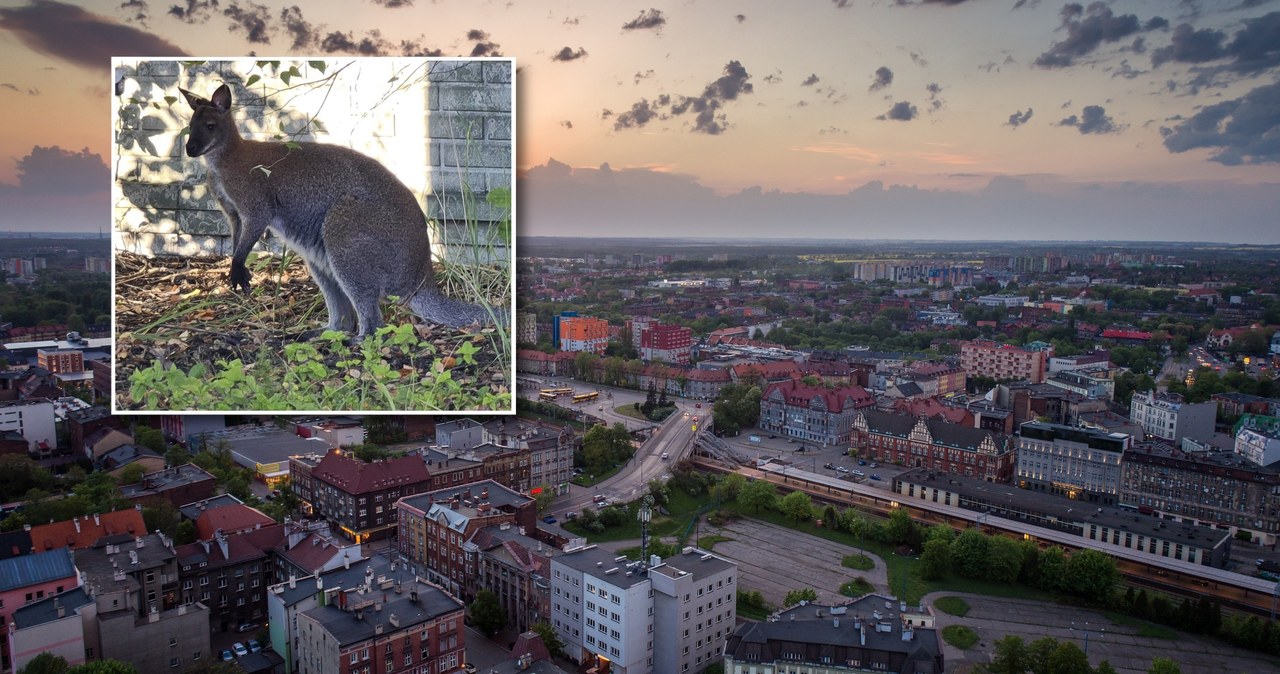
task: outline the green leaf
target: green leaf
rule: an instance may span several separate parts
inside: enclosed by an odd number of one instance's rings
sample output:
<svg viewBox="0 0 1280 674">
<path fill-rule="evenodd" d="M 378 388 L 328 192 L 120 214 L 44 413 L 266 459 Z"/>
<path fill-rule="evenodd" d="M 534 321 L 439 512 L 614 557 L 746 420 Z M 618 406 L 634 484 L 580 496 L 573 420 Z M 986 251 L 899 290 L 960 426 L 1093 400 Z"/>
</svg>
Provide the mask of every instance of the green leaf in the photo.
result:
<svg viewBox="0 0 1280 674">
<path fill-rule="evenodd" d="M 164 99 L 167 105 L 171 106 L 178 100 L 177 97 L 169 95 L 164 97 Z"/>
<path fill-rule="evenodd" d="M 288 71 L 286 71 L 282 73 L 281 72 L 280 77 L 284 84 L 288 85 L 292 74 Z"/>
<path fill-rule="evenodd" d="M 257 74 L 252 75 L 246 80 L 245 85 L 246 87 L 251 86 L 260 80 L 262 78 Z"/>
<path fill-rule="evenodd" d="M 324 73 L 327 66 L 324 61 L 308 61 L 308 65 L 319 72 Z"/>
<path fill-rule="evenodd" d="M 302 148 L 299 142 L 293 141 L 289 141 L 284 144 L 290 150 L 298 150 Z"/>
</svg>

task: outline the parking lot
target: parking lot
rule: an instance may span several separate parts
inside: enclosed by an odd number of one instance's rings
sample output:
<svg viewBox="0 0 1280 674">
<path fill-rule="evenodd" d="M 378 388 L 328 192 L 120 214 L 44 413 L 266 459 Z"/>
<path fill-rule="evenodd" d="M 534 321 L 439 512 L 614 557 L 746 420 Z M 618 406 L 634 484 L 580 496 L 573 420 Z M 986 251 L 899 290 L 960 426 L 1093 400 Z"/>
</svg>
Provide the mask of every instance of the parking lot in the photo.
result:
<svg viewBox="0 0 1280 674">
<path fill-rule="evenodd" d="M 738 437 L 724 438 L 728 443 L 748 456 L 761 460 L 775 459 L 788 461 L 800 469 L 823 474 L 842 477 L 889 489 L 894 477 L 905 471 L 904 467 L 880 463 L 848 455 L 848 444 L 825 446 L 769 434 L 755 428 L 743 430 Z M 872 479 L 874 474 L 879 480 Z"/>
</svg>

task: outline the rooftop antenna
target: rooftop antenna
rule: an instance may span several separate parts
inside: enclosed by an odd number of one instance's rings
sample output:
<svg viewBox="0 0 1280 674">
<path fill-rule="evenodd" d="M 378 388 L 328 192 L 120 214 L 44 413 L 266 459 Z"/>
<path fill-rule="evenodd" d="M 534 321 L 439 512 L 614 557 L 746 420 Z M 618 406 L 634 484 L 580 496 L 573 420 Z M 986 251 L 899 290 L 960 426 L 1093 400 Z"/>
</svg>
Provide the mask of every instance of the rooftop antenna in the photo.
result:
<svg viewBox="0 0 1280 674">
<path fill-rule="evenodd" d="M 652 494 L 647 494 L 642 500 L 637 516 L 642 528 L 641 555 L 641 563 L 646 569 L 648 562 L 648 526 L 652 516 L 652 512 L 651 507 L 654 501 Z"/>
</svg>

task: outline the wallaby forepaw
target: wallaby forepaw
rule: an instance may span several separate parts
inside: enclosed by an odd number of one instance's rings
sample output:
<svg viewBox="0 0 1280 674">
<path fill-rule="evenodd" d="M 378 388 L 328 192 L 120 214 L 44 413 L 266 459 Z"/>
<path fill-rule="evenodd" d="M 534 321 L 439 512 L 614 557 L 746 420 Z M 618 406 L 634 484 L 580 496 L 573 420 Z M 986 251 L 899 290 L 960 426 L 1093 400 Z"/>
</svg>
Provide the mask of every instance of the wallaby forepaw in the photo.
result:
<svg viewBox="0 0 1280 674">
<path fill-rule="evenodd" d="M 229 277 L 230 286 L 235 290 L 239 290 L 245 293 L 249 293 L 249 288 L 250 274 L 247 268 L 235 268 L 233 267 L 230 272 Z"/>
</svg>

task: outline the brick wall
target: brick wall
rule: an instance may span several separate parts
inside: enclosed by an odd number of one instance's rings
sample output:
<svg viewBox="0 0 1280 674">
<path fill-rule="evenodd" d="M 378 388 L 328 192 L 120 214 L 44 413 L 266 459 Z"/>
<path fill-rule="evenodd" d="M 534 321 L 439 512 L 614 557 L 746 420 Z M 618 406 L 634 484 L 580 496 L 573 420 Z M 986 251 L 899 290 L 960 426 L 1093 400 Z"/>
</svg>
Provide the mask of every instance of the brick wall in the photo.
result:
<svg viewBox="0 0 1280 674">
<path fill-rule="evenodd" d="M 494 187 L 510 188 L 513 162 L 512 117 L 512 65 L 510 61 L 458 61 L 423 59 L 345 59 L 281 61 L 275 70 L 251 60 L 184 62 L 173 60 L 116 59 L 112 120 L 116 143 L 113 149 L 113 222 L 117 249 L 148 255 L 229 255 L 230 229 L 206 185 L 204 160 L 186 158 L 181 133 L 192 112 L 178 90 L 179 86 L 207 98 L 223 81 L 231 86 L 234 108 L 241 134 L 248 139 L 283 142 L 288 139 L 345 145 L 379 160 L 413 191 L 436 226 L 432 234 L 437 255 L 468 261 L 477 258 L 502 261 L 509 259 L 509 229 L 498 225 L 503 215 L 485 200 Z M 268 236 L 265 249 L 279 250 L 278 241 Z M 285 83 L 281 73 L 296 68 Z M 467 228 L 466 219 L 479 226 Z"/>
</svg>

